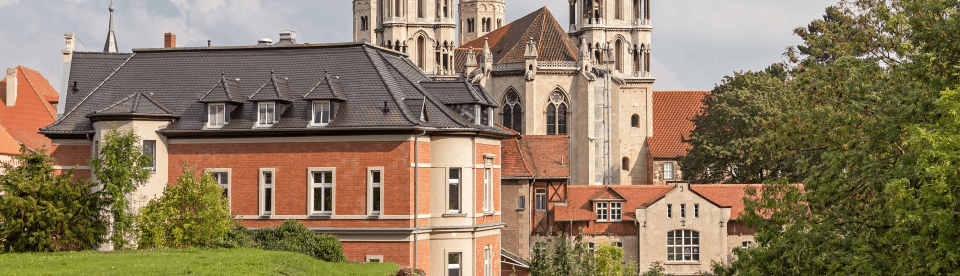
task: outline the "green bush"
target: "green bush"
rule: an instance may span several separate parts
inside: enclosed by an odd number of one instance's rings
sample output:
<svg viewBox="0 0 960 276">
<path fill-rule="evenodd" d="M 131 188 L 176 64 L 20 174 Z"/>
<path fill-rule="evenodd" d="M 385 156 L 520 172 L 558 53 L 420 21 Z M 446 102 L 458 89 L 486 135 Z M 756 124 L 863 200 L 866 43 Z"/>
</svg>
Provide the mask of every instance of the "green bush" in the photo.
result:
<svg viewBox="0 0 960 276">
<path fill-rule="evenodd" d="M 328 234 L 317 235 L 302 224 L 294 220 L 288 220 L 278 227 L 273 227 L 263 228 L 255 234 L 254 238 L 259 249 L 267 250 L 295 252 L 307 255 L 322 260 L 330 262 L 336 262 L 345 261 L 341 243 L 336 237 Z"/>
<path fill-rule="evenodd" d="M 161 197 L 149 202 L 147 206 L 143 207 L 138 218 L 139 248 L 180 248 L 196 246 L 208 247 L 220 244 L 227 236 L 235 222 L 232 217 L 228 200 L 222 196 L 223 190 L 209 174 L 204 174 L 198 179 L 193 170 L 187 167 L 178 179 L 178 185 L 166 187 Z"/>
<path fill-rule="evenodd" d="M 0 175 L 0 226 L 0 252 L 40 252 L 89 250 L 102 243 L 107 232 L 107 222 L 102 215 L 109 203 L 102 192 L 90 192 L 95 185 L 85 180 L 74 179 L 74 170 L 56 175 L 52 166 L 54 159 L 46 155 L 44 150 L 31 151 L 21 146 L 21 153 L 13 157 L 14 161 L 2 165 L 4 174 Z M 13 167 L 11 163 L 20 165 Z"/>
</svg>

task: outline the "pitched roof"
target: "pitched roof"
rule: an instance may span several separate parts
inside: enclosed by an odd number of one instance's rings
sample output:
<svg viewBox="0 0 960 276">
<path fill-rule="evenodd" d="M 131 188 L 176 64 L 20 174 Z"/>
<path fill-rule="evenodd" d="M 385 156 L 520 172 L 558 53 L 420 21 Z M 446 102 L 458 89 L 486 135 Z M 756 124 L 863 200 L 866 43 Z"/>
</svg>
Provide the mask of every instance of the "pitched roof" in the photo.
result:
<svg viewBox="0 0 960 276">
<path fill-rule="evenodd" d="M 152 117 L 179 117 L 172 113 L 172 112 L 150 96 L 142 92 L 138 92 L 132 94 L 129 96 L 112 105 L 88 115 L 88 117 L 103 117 L 123 115 L 145 116 Z"/>
<path fill-rule="evenodd" d="M 221 78 L 213 88 L 202 96 L 198 101 L 202 103 L 232 103 L 239 104 L 243 102 L 236 96 L 240 93 L 239 86 L 239 79 L 227 79 L 223 74 Z"/>
<path fill-rule="evenodd" d="M 596 220 L 596 215 L 594 212 L 592 199 L 605 193 L 608 189 L 615 192 L 620 195 L 626 200 L 622 204 L 623 220 L 636 220 L 635 208 L 639 207 L 646 206 L 661 198 L 668 192 L 674 189 L 675 185 L 645 185 L 627 186 L 613 185 L 605 186 L 583 185 L 571 185 L 567 187 L 567 206 L 561 206 L 555 205 L 554 213 L 557 221 L 577 221 Z"/>
<path fill-rule="evenodd" d="M 744 211 L 744 204 L 743 199 L 748 196 L 746 192 L 749 189 L 756 189 L 759 195 L 764 184 L 707 184 L 697 185 L 691 184 L 690 189 L 701 196 L 718 205 L 731 208 L 731 220 L 739 220 Z M 801 184 L 791 184 L 799 187 L 802 192 L 805 186 Z"/>
<path fill-rule="evenodd" d="M 711 91 L 653 91 L 653 136 L 649 142 L 652 158 L 674 158 L 684 155 L 692 146 L 686 143 L 695 127 L 692 119 L 703 109 L 703 100 Z"/>
<path fill-rule="evenodd" d="M 493 58 L 493 64 L 523 62 L 526 44 L 532 39 L 538 46 L 538 61 L 577 61 L 579 45 L 568 34 L 547 8 L 544 7 L 536 11 L 512 22 L 484 36 L 464 44 L 455 50 L 456 59 L 455 63 L 458 72 L 462 72 L 465 66 L 466 58 L 471 47 L 476 50 L 483 49 L 485 40 L 489 44 Z M 482 51 L 475 51 L 475 55 L 479 56 L 482 55 Z"/>
<path fill-rule="evenodd" d="M 488 106 L 499 107 L 499 105 L 482 86 L 474 85 L 465 79 L 457 81 L 428 81 L 420 82 L 420 85 L 429 91 L 441 101 L 445 104 L 478 104 L 484 106 Z"/>
<path fill-rule="evenodd" d="M 132 91 L 143 91 L 179 118 L 160 132 L 193 134 L 237 132 L 252 129 L 256 122 L 256 104 L 241 104 L 232 113 L 231 120 L 220 130 L 204 130 L 207 118 L 203 103 L 197 101 L 224 79 L 240 79 L 233 97 L 258 100 L 261 94 L 276 98 L 299 99 L 315 89 L 327 74 L 340 77 L 337 84 L 344 102 L 339 104 L 329 125 L 323 128 L 310 128 L 310 103 L 306 101 L 292 101 L 272 127 L 258 130 L 278 130 L 304 132 L 324 132 L 354 129 L 396 130 L 429 127 L 442 131 L 476 130 L 498 135 L 507 134 L 494 127 L 476 125 L 460 116 L 417 83 L 431 80 L 404 55 L 365 43 L 341 43 L 337 44 L 301 44 L 282 46 L 209 47 L 164 49 L 135 49 L 133 54 L 76 53 L 69 80 L 70 86 L 77 81 L 79 89 L 67 96 L 66 116 L 41 130 L 48 135 L 81 135 L 94 129 L 86 116 L 128 97 Z M 405 102 L 407 98 L 423 98 L 431 120 L 423 123 Z M 276 78 L 267 78 L 274 71 Z M 142 76 L 164 76 L 147 78 Z"/>
<path fill-rule="evenodd" d="M 501 162 L 504 178 L 570 178 L 570 172 L 568 155 L 569 143 L 568 136 L 560 135 L 520 135 L 519 137 L 503 140 L 503 158 Z"/>
<path fill-rule="evenodd" d="M 286 78 L 282 78 L 275 75 L 274 72 L 271 72 L 268 80 L 252 95 L 248 97 L 249 101 L 270 101 L 291 102 L 291 92 Z"/>
<path fill-rule="evenodd" d="M 21 66 L 17 66 L 17 99 L 14 106 L 6 107 L 6 79 L 0 80 L 0 125 L 5 129 L 6 135 L 2 135 L 1 139 L 12 139 L 14 143 L 22 144 L 31 149 L 35 149 L 45 146 L 50 149 L 50 140 L 37 132 L 40 128 L 53 122 L 57 118 L 56 109 L 50 103 L 52 98 L 59 98 L 57 93 L 43 76 L 34 70 Z M 19 154 L 19 145 L 16 150 L 10 154 Z M 0 142 L 11 145 L 11 141 Z"/>
<path fill-rule="evenodd" d="M 342 101 L 345 99 L 339 95 L 343 93 L 339 82 L 339 77 L 332 77 L 326 72 L 324 72 L 324 76 L 311 91 L 302 97 L 302 100 L 335 100 Z"/>
</svg>

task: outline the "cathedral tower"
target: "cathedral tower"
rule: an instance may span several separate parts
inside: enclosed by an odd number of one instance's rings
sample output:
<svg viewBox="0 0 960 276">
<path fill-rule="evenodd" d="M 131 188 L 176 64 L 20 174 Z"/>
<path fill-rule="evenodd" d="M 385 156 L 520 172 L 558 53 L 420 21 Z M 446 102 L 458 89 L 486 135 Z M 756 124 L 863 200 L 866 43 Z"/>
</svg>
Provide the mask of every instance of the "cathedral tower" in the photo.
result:
<svg viewBox="0 0 960 276">
<path fill-rule="evenodd" d="M 453 50 L 456 46 L 456 38 L 455 0 L 353 0 L 354 23 L 354 41 L 362 41 L 409 54 L 412 61 L 425 72 L 432 75 L 449 75 L 454 73 L 453 66 Z"/>
<path fill-rule="evenodd" d="M 505 0 L 461 0 L 459 4 L 460 44 L 464 44 L 483 36 L 505 25 Z"/>
</svg>

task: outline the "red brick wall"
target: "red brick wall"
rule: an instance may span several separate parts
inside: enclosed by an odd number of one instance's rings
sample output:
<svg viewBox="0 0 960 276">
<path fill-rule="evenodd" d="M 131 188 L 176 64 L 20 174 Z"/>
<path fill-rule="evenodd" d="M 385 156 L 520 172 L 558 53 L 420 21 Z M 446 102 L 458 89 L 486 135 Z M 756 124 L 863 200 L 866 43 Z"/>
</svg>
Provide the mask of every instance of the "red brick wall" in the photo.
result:
<svg viewBox="0 0 960 276">
<path fill-rule="evenodd" d="M 70 167 L 75 165 L 82 166 L 89 166 L 88 162 L 91 154 L 91 146 L 87 145 L 55 145 L 51 147 L 50 156 L 56 159 L 56 165 Z"/>
<path fill-rule="evenodd" d="M 410 242 L 341 242 L 347 262 L 366 262 L 366 255 L 382 255 L 384 258 L 383 262 L 391 262 L 403 266 L 412 266 L 412 259 L 413 244 Z"/>
<path fill-rule="evenodd" d="M 498 235 L 483 237 L 477 239 L 475 250 L 476 254 L 475 259 L 476 261 L 475 266 L 476 270 L 475 275 L 482 276 L 484 275 L 484 250 L 486 246 L 491 246 L 491 274 L 496 275 L 501 271 L 500 264 L 500 236 Z"/>
<path fill-rule="evenodd" d="M 482 214 L 484 205 L 484 169 L 479 169 L 475 171 L 475 203 L 476 208 L 475 212 Z M 500 189 L 501 183 L 501 169 L 492 168 L 493 204 L 494 212 L 501 212 L 501 193 Z M 484 154 L 492 154 L 496 155 L 493 165 L 500 165 L 500 147 L 492 145 L 476 144 L 478 159 L 475 164 L 484 164 Z M 475 219 L 476 224 L 483 224 L 500 222 L 500 216 L 484 216 Z"/>
</svg>

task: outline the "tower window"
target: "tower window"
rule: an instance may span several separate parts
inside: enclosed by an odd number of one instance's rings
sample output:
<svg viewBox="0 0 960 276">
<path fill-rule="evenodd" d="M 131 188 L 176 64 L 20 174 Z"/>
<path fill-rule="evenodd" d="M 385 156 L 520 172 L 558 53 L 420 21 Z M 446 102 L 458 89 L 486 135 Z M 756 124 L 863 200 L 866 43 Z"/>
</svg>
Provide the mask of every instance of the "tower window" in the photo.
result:
<svg viewBox="0 0 960 276">
<path fill-rule="evenodd" d="M 565 98 L 561 92 L 556 91 L 551 94 L 549 103 L 547 109 L 547 135 L 566 135 L 567 133 L 566 115 L 567 111 L 567 106 Z"/>
<path fill-rule="evenodd" d="M 424 18 L 424 5 L 423 0 L 417 0 L 417 7 L 418 17 L 420 18 Z"/>
<path fill-rule="evenodd" d="M 511 88 L 507 93 L 504 100 L 505 105 L 503 108 L 503 119 L 502 123 L 504 127 L 522 133 L 522 114 L 521 99 L 518 93 Z"/>
<path fill-rule="evenodd" d="M 622 0 L 616 0 L 615 5 L 615 19 L 622 19 Z"/>
<path fill-rule="evenodd" d="M 629 165 L 630 161 L 628 157 L 623 157 L 622 162 L 622 170 L 626 170 L 625 171 L 629 170 Z"/>
<path fill-rule="evenodd" d="M 631 126 L 635 128 L 637 128 L 639 127 L 639 123 L 640 119 L 638 114 L 633 114 L 631 118 Z"/>
</svg>

